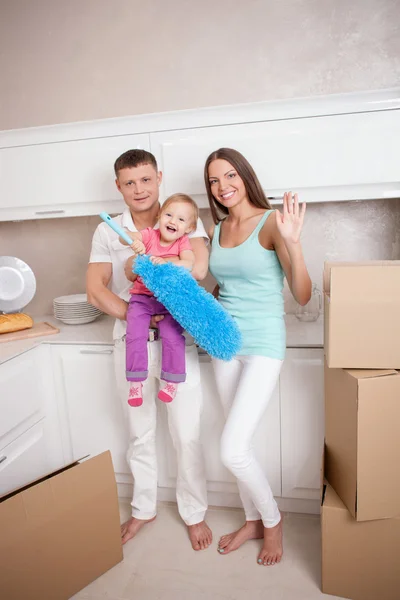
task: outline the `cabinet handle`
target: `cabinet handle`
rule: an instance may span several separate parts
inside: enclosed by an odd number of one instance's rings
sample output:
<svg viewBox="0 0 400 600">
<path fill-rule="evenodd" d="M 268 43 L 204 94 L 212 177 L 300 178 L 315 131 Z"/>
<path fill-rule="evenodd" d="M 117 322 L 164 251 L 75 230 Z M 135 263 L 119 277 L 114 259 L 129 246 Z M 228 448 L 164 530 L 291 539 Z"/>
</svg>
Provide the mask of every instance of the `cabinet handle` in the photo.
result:
<svg viewBox="0 0 400 600">
<path fill-rule="evenodd" d="M 49 210 L 35 211 L 36 216 L 37 215 L 56 214 L 62 214 L 66 212 L 67 211 L 63 210 L 59 209 L 61 210 Z"/>
<path fill-rule="evenodd" d="M 5 456 L 0 457 L 0 464 L 4 462 L 7 458 L 7 456 L 3 455 Z"/>
<path fill-rule="evenodd" d="M 113 353 L 113 349 L 97 350 L 92 350 L 86 349 L 88 350 L 80 350 L 80 353 L 83 354 L 107 354 L 109 355 Z"/>
</svg>

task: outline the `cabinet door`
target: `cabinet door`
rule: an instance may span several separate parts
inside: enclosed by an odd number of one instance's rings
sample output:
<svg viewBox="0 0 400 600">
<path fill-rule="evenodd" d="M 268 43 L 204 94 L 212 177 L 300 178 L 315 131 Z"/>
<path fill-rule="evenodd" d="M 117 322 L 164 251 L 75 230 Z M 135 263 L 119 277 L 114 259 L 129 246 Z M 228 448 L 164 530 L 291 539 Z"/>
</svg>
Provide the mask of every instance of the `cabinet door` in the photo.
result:
<svg viewBox="0 0 400 600">
<path fill-rule="evenodd" d="M 40 349 L 36 348 L 20 355 L 0 365 L 0 447 L 4 446 L 45 416 L 43 403 L 43 381 L 41 375 L 41 366 L 39 361 Z"/>
<path fill-rule="evenodd" d="M 0 496 L 27 484 L 57 468 L 54 464 L 53 457 L 48 442 L 46 434 L 46 418 L 43 419 L 6 446 L 0 449 Z"/>
<path fill-rule="evenodd" d="M 303 200 L 309 201 L 362 199 L 367 198 L 396 197 L 399 181 L 398 157 L 400 150 L 400 124 L 399 111 L 380 111 L 260 122 L 163 132 L 150 134 L 151 149 L 156 155 L 164 174 L 163 187 L 164 197 L 178 191 L 193 195 L 201 207 L 208 206 L 205 194 L 203 171 L 206 158 L 213 151 L 221 147 L 231 147 L 243 153 L 253 166 L 267 195 L 280 197 L 284 191 L 294 190 L 300 193 Z"/>
<path fill-rule="evenodd" d="M 201 378 L 204 405 L 202 416 L 202 438 L 208 490 L 214 492 L 237 493 L 236 480 L 220 461 L 220 440 L 224 425 L 224 418 L 217 391 L 212 365 L 208 357 L 203 357 L 200 362 Z M 273 493 L 277 496 L 281 496 L 280 449 L 279 387 L 277 386 L 266 411 L 261 420 L 255 435 L 254 444 L 256 454 L 268 477 Z M 160 409 L 159 420 L 162 429 L 159 448 L 159 485 L 166 487 L 175 487 L 176 473 L 177 475 L 175 453 L 168 433 L 166 415 Z"/>
<path fill-rule="evenodd" d="M 324 432 L 324 398 L 323 378 L 324 366 L 323 349 L 288 349 L 285 361 L 282 369 L 280 381 L 281 407 L 282 480 L 282 496 L 287 498 L 318 499 L 320 492 L 320 474 Z"/>
<path fill-rule="evenodd" d="M 121 402 L 117 393 L 113 360 L 113 347 L 104 345 L 71 346 L 52 346 L 61 387 L 60 391 L 63 398 L 60 408 L 64 425 L 63 436 L 69 445 L 69 460 L 75 460 L 87 455 L 96 455 L 106 450 L 111 451 L 115 473 L 130 474 L 125 458 L 128 447 L 127 433 L 123 418 Z"/>
<path fill-rule="evenodd" d="M 118 212 L 123 208 L 123 201 L 115 185 L 115 177 L 113 167 L 115 159 L 125 151 L 132 148 L 149 149 L 149 139 L 147 134 L 141 134 L 33 145 L 21 147 L 6 148 L 0 149 L 0 220 L 8 220 L 13 218 L 30 219 L 88 214 L 95 214 L 103 210 Z M 22 165 L 24 170 L 24 176 L 20 177 Z"/>
<path fill-rule="evenodd" d="M 0 479 L 6 488 L 11 489 L 29 482 L 43 474 L 64 466 L 65 460 L 60 432 L 60 426 L 57 402 L 55 401 L 54 382 L 50 359 L 50 346 L 44 343 L 0 365 L 0 450 Z"/>
</svg>

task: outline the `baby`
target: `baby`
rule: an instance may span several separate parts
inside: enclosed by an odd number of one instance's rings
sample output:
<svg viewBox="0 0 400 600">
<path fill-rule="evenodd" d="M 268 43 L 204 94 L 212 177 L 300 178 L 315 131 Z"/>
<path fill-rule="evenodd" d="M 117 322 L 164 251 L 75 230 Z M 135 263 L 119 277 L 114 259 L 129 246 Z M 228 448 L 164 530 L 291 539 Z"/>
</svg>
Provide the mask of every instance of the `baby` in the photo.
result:
<svg viewBox="0 0 400 600">
<path fill-rule="evenodd" d="M 127 315 L 126 356 L 126 377 L 130 384 L 128 404 L 134 407 L 141 406 L 143 402 L 142 391 L 142 382 L 146 380 L 148 375 L 148 355 L 147 344 L 150 322 L 152 315 L 163 315 L 164 317 L 158 324 L 162 348 L 162 365 L 160 378 L 164 383 L 158 394 L 158 398 L 164 402 L 171 402 L 176 395 L 178 383 L 185 381 L 185 339 L 183 335 L 183 329 L 165 308 L 146 287 L 139 276 L 130 290 L 131 295 Z M 136 254 L 148 254 L 152 262 L 157 265 L 169 262 L 192 270 L 194 263 L 194 256 L 188 236 L 196 227 L 198 216 L 198 207 L 191 197 L 184 194 L 174 194 L 165 201 L 160 210 L 158 229 L 147 228 L 139 232 L 126 231 L 133 241 L 131 246 Z M 121 239 L 122 243 L 127 244 Z"/>
</svg>

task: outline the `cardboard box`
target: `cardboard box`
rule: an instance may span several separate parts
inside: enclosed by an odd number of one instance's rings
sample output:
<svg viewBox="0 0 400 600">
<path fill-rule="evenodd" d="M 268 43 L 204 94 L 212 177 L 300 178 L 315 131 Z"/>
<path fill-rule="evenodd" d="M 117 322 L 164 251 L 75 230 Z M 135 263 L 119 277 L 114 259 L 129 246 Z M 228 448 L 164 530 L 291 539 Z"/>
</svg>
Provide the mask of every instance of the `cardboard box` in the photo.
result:
<svg viewBox="0 0 400 600">
<path fill-rule="evenodd" d="M 66 600 L 123 559 L 120 531 L 119 510 L 115 479 L 110 453 L 106 452 L 81 463 L 76 462 L 31 484 L 0 498 L 0 598 L 7 600 Z"/>
<path fill-rule="evenodd" d="M 322 591 L 327 594 L 358 600 L 400 600 L 400 570 L 399 566 L 400 544 L 400 518 L 382 520 L 359 523 L 354 520 L 331 486 L 327 483 L 324 488 L 321 510 L 322 548 Z"/>
<path fill-rule="evenodd" d="M 362 368 L 385 369 L 389 368 L 400 369 L 400 261 L 374 261 L 363 263 L 325 263 L 324 276 L 324 342 L 326 359 L 330 368 Z"/>
<path fill-rule="evenodd" d="M 325 364 L 325 475 L 354 518 L 360 521 L 394 517 L 400 515 L 400 373 L 394 370 L 355 370 L 329 369 Z"/>
</svg>

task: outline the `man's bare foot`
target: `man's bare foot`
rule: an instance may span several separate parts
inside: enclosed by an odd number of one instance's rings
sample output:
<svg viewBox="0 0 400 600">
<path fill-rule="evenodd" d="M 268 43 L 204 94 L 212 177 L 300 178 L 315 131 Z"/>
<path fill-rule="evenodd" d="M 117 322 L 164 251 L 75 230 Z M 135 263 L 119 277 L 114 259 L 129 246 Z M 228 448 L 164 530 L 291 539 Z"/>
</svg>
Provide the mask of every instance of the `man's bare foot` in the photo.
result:
<svg viewBox="0 0 400 600">
<path fill-rule="evenodd" d="M 264 528 L 264 540 L 263 547 L 260 553 L 257 561 L 259 565 L 270 566 L 280 562 L 283 554 L 283 550 L 282 533 L 283 535 L 282 519 L 274 528 Z"/>
<path fill-rule="evenodd" d="M 205 521 L 199 523 L 194 525 L 188 525 L 187 527 L 189 536 L 192 546 L 194 550 L 201 550 L 205 549 L 209 547 L 212 541 L 212 533 Z"/>
<path fill-rule="evenodd" d="M 121 525 L 121 532 L 122 544 L 124 544 L 131 539 L 136 536 L 140 529 L 146 524 L 155 520 L 156 516 L 148 520 L 141 520 L 134 517 L 131 517 L 128 521 Z"/>
<path fill-rule="evenodd" d="M 221 538 L 218 545 L 218 552 L 222 554 L 226 554 L 239 548 L 245 541 L 252 539 L 260 539 L 264 537 L 264 528 L 261 519 L 256 521 L 248 521 L 238 530 Z"/>
</svg>

